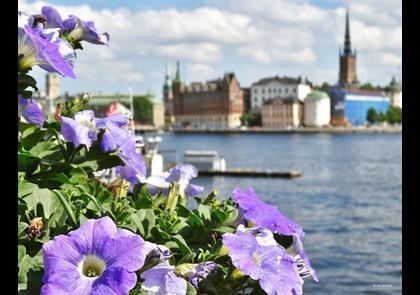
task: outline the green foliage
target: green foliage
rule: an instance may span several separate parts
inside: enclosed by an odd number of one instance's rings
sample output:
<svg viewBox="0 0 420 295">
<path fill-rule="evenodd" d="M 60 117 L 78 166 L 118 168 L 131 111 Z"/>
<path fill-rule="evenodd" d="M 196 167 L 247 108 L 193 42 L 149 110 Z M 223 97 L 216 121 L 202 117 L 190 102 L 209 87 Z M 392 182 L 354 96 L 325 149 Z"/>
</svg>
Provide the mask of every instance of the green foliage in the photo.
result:
<svg viewBox="0 0 420 295">
<path fill-rule="evenodd" d="M 135 96 L 133 97 L 134 119 L 140 123 L 143 124 L 152 124 L 153 120 L 153 104 L 149 96 L 145 95 L 143 96 Z"/>
<path fill-rule="evenodd" d="M 370 82 L 369 82 L 362 84 L 360 87 L 360 89 L 369 90 L 377 90 L 377 87 L 373 86 Z"/>
<path fill-rule="evenodd" d="M 242 115 L 240 119 L 243 126 L 262 126 L 262 121 L 261 114 L 257 113 L 254 114 L 252 113 L 248 114 L 246 114 Z"/>
<path fill-rule="evenodd" d="M 388 122 L 392 124 L 401 124 L 402 122 L 402 109 L 398 107 L 391 106 L 387 113 Z"/>
<path fill-rule="evenodd" d="M 378 120 L 378 114 L 374 108 L 369 108 L 367 113 L 367 117 L 366 118 L 369 123 L 372 124 L 376 123 Z"/>
</svg>

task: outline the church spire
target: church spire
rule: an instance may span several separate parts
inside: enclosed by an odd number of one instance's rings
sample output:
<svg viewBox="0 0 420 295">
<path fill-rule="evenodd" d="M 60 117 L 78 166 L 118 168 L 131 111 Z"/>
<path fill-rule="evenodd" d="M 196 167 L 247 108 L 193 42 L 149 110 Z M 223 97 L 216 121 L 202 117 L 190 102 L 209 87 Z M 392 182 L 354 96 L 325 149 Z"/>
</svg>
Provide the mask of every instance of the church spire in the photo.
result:
<svg viewBox="0 0 420 295">
<path fill-rule="evenodd" d="M 344 50 L 344 55 L 347 55 L 345 56 L 351 55 L 351 45 L 350 34 L 349 17 L 349 12 L 347 7 L 346 14 L 346 24 L 345 33 Z"/>
<path fill-rule="evenodd" d="M 179 82 L 181 81 L 180 74 L 180 65 L 179 60 L 177 60 L 177 64 L 176 71 L 175 81 Z"/>
</svg>

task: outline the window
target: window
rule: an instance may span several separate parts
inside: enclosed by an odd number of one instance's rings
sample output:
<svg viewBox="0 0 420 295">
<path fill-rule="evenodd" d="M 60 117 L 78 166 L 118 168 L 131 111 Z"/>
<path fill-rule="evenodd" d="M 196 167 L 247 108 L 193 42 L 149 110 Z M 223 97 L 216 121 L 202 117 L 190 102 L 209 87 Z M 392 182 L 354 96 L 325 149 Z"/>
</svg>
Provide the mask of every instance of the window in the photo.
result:
<svg viewBox="0 0 420 295">
<path fill-rule="evenodd" d="M 280 87 L 279 89 L 279 93 L 282 93 L 282 89 Z"/>
<path fill-rule="evenodd" d="M 293 92 L 296 93 L 296 88 L 293 88 Z"/>
<path fill-rule="evenodd" d="M 276 93 L 276 89 L 273 89 L 273 93 Z"/>
<path fill-rule="evenodd" d="M 254 93 L 258 94 L 256 93 L 258 93 L 258 89 L 256 87 L 254 90 Z"/>
<path fill-rule="evenodd" d="M 285 93 L 288 93 L 288 88 L 285 88 Z"/>
<path fill-rule="evenodd" d="M 271 89 L 268 89 L 268 92 L 271 93 Z"/>
<path fill-rule="evenodd" d="M 262 89 L 262 93 L 265 93 L 265 89 Z"/>
</svg>

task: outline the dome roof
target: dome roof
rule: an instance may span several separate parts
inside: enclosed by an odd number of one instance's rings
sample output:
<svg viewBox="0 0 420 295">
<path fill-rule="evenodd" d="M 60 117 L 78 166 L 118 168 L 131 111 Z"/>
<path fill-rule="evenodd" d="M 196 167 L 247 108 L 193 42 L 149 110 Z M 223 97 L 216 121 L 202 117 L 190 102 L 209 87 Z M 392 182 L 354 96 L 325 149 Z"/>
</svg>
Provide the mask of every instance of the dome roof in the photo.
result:
<svg viewBox="0 0 420 295">
<path fill-rule="evenodd" d="M 327 93 L 322 91 L 316 90 L 314 91 L 312 91 L 306 98 L 306 100 L 314 100 L 329 99 L 329 97 Z"/>
<path fill-rule="evenodd" d="M 395 77 L 393 77 L 390 83 L 389 88 L 390 90 L 394 92 L 398 92 L 401 91 L 401 87 L 397 81 L 396 81 Z"/>
</svg>

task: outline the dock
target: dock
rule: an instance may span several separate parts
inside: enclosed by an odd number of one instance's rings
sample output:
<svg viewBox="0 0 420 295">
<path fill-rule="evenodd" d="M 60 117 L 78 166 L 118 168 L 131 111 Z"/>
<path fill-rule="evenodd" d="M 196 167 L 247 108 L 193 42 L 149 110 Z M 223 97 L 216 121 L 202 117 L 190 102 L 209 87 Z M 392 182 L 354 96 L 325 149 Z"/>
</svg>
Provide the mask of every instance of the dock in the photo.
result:
<svg viewBox="0 0 420 295">
<path fill-rule="evenodd" d="M 246 177 L 262 177 L 285 178 L 289 178 L 289 179 L 293 178 L 302 177 L 302 172 L 293 170 L 289 171 L 275 171 L 267 170 L 261 171 L 249 169 L 228 169 L 224 171 L 214 170 L 198 170 L 198 176 L 223 176 Z"/>
</svg>

